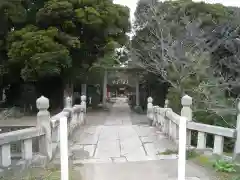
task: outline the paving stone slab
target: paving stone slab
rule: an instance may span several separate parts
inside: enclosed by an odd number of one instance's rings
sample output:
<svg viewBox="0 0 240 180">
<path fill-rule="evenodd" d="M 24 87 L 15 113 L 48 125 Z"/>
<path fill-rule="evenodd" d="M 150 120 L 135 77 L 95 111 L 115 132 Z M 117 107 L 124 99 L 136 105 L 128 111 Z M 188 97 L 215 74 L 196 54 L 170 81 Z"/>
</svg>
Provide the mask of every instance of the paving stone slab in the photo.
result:
<svg viewBox="0 0 240 180">
<path fill-rule="evenodd" d="M 144 136 L 139 138 L 141 139 L 142 143 L 152 143 L 156 141 L 157 141 L 157 135 L 153 136 Z"/>
<path fill-rule="evenodd" d="M 80 135 L 81 136 L 77 138 L 76 141 L 78 144 L 86 145 L 97 144 L 98 138 L 99 135 L 97 134 L 92 134 L 84 133 Z"/>
<path fill-rule="evenodd" d="M 138 136 L 148 136 L 155 135 L 156 134 L 156 130 L 158 130 L 154 127 L 147 126 L 141 125 L 136 127 L 135 126 L 136 133 L 137 131 Z"/>
<path fill-rule="evenodd" d="M 124 157 L 115 157 L 113 158 L 112 159 L 113 163 L 123 163 L 127 162 L 127 159 Z"/>
<path fill-rule="evenodd" d="M 118 132 L 120 141 L 121 140 L 128 139 L 133 137 L 138 138 L 136 131 L 133 129 L 131 125 L 125 126 L 127 125 L 119 127 Z"/>
<path fill-rule="evenodd" d="M 75 144 L 71 146 L 70 149 L 71 151 L 80 150 L 78 149 L 83 149 L 84 147 L 84 145 L 80 144 Z"/>
<path fill-rule="evenodd" d="M 148 179 L 153 180 L 177 180 L 177 171 L 176 169 L 177 165 L 175 160 L 163 160 L 159 161 L 152 161 L 136 162 L 114 163 L 113 164 L 109 163 L 87 163 L 80 167 L 75 168 L 83 175 L 83 180 L 113 180 L 111 179 L 118 180 L 144 180 Z M 194 166 L 188 165 L 186 171 L 187 169 L 187 176 L 186 180 L 212 180 L 206 176 L 206 171 L 196 170 Z"/>
<path fill-rule="evenodd" d="M 99 163 L 112 163 L 112 159 L 110 158 L 103 158 L 99 159 L 97 158 L 94 158 L 90 159 L 78 160 L 74 160 L 73 163 L 74 165 L 81 164 L 89 164 L 94 163 L 92 164 Z"/>
<path fill-rule="evenodd" d="M 96 147 L 96 145 L 85 145 L 84 147 L 84 151 L 87 151 L 89 153 L 89 157 L 93 157 Z"/>
<path fill-rule="evenodd" d="M 155 146 L 154 143 L 147 143 L 145 144 L 144 145 L 145 150 L 147 154 L 147 155 L 153 158 L 153 159 L 157 159 L 158 150 Z"/>
<path fill-rule="evenodd" d="M 108 126 L 115 125 L 122 125 L 123 123 L 122 119 L 116 119 L 116 117 L 112 117 L 107 120 L 106 121 L 104 125 Z"/>
<path fill-rule="evenodd" d="M 119 139 L 118 134 L 118 128 L 120 127 L 116 126 L 107 126 L 103 127 L 103 128 L 99 136 L 99 141 L 106 140 L 115 140 Z"/>
<path fill-rule="evenodd" d="M 146 155 L 146 154 L 143 148 L 143 145 L 139 139 L 135 137 L 127 139 L 123 140 L 120 140 L 121 151 L 121 155 L 125 156 L 127 154 L 132 154 L 132 153 L 141 151 L 142 153 L 142 155 Z"/>
<path fill-rule="evenodd" d="M 197 177 L 186 177 L 186 179 L 184 180 L 203 180 L 205 179 L 201 179 Z M 168 178 L 168 180 L 178 180 L 178 178 Z"/>
<path fill-rule="evenodd" d="M 105 158 L 116 157 L 120 157 L 120 151 L 119 140 L 113 140 L 109 141 L 103 140 L 105 141 L 99 141 L 97 147 L 96 146 L 95 158 Z"/>
</svg>

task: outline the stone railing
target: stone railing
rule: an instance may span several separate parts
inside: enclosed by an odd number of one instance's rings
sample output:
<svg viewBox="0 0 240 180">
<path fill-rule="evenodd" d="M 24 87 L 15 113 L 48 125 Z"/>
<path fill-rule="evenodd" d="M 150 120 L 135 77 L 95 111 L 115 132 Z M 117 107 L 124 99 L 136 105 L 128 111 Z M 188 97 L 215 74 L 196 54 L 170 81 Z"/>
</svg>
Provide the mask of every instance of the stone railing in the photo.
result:
<svg viewBox="0 0 240 180">
<path fill-rule="evenodd" d="M 191 104 L 192 106 L 192 98 L 186 94 L 182 99 L 181 102 L 182 105 L 181 114 L 179 115 L 172 111 L 172 109 L 168 107 L 169 102 L 166 99 L 164 108 L 157 106 L 153 106 L 153 100 L 150 96 L 148 99 L 148 107 L 147 116 L 151 124 L 160 128 L 162 132 L 164 132 L 166 136 L 177 144 L 178 144 L 180 138 L 185 138 L 181 137 L 181 133 L 179 133 L 179 124 L 183 116 L 187 120 L 186 129 L 187 133 L 186 137 L 186 143 L 187 147 L 194 148 L 198 150 L 212 150 L 212 154 L 223 155 L 224 143 L 224 138 L 233 138 L 235 141 L 235 148 L 233 154 L 234 160 L 240 152 L 240 114 L 238 114 L 237 119 L 237 125 L 236 129 L 225 128 L 223 127 L 193 122 Z M 206 145 L 207 134 L 210 134 L 214 136 L 214 146 L 211 148 L 207 148 Z M 198 133 L 197 142 L 197 147 L 193 147 L 191 143 L 191 131 L 194 131 Z M 240 103 L 238 106 L 238 111 L 240 111 Z"/>
<path fill-rule="evenodd" d="M 66 98 L 66 104 L 65 108 L 61 112 L 51 118 L 48 110 L 49 106 L 49 100 L 42 96 L 36 100 L 36 103 L 39 111 L 37 114 L 37 126 L 20 130 L 14 131 L 9 132 L 0 134 L 0 167 L 3 168 L 20 165 L 39 164 L 39 160 L 43 161 L 43 160 L 38 157 L 44 158 L 44 163 L 50 161 L 53 157 L 56 151 L 59 146 L 60 137 L 59 122 L 62 117 L 67 117 L 68 129 L 68 134 L 71 135 L 75 128 L 86 122 L 85 121 L 86 109 L 86 96 L 81 96 L 81 105 L 72 106 L 72 101 L 70 97 Z M 17 142 L 21 142 L 21 160 L 16 162 L 12 160 L 11 144 L 15 143 Z M 38 152 L 33 152 L 33 140 L 37 141 L 38 147 Z"/>
<path fill-rule="evenodd" d="M 21 154 L 21 141 L 16 141 L 18 142 L 11 143 L 11 154 L 12 160 L 19 159 L 21 159 L 22 155 Z M 23 129 L 35 127 L 36 126 L 31 125 L 27 126 L 27 125 L 22 126 L 18 125 L 18 126 L 7 125 L 5 126 L 0 126 L 1 131 L 0 134 L 6 133 L 14 131 L 24 130 Z M 38 152 L 38 143 L 36 139 L 37 138 L 34 138 L 32 144 L 33 142 L 33 153 Z"/>
</svg>

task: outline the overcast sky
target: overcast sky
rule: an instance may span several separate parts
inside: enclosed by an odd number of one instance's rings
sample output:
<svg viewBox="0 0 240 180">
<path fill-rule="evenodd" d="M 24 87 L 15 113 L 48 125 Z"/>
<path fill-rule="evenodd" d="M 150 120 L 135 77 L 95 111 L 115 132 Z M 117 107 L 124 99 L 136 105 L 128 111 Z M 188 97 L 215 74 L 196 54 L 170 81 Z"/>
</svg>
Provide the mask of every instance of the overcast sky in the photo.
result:
<svg viewBox="0 0 240 180">
<path fill-rule="evenodd" d="M 124 5 L 128 6 L 131 10 L 131 19 L 133 19 L 134 15 L 134 11 L 135 11 L 138 0 L 114 0 L 115 3 Z M 221 3 L 227 6 L 240 6 L 240 0 L 195 0 L 198 1 L 203 1 L 211 3 Z"/>
</svg>

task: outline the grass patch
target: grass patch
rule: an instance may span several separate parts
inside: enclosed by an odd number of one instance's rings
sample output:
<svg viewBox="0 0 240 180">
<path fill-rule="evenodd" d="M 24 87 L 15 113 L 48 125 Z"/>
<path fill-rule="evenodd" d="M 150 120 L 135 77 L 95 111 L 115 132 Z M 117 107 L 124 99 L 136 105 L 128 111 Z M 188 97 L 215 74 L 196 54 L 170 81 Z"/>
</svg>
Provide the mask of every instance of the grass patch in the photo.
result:
<svg viewBox="0 0 240 180">
<path fill-rule="evenodd" d="M 166 150 L 163 152 L 158 152 L 157 155 L 167 155 L 178 154 L 178 150 L 166 149 L 168 150 Z M 193 150 L 188 150 L 186 153 L 186 159 L 190 159 L 195 157 L 199 155 Z"/>
<path fill-rule="evenodd" d="M 59 168 L 29 168 L 19 172 L 6 172 L 4 176 L 0 177 L 0 180 L 61 180 L 61 172 Z M 69 172 L 69 180 L 80 180 L 82 179 L 79 171 L 71 170 Z"/>
<path fill-rule="evenodd" d="M 236 172 L 236 165 L 232 162 L 230 162 L 222 160 L 218 160 L 213 164 L 213 168 L 214 167 L 216 171 L 223 172 L 231 173 Z"/>
<path fill-rule="evenodd" d="M 203 154 L 200 154 L 194 158 L 193 158 L 190 160 L 199 165 L 203 167 L 212 172 L 214 172 L 218 180 L 240 180 L 240 166 L 238 166 L 234 163 L 230 161 L 227 161 L 222 159 L 218 156 L 207 156 Z"/>
<path fill-rule="evenodd" d="M 186 159 L 195 163 L 196 164 L 205 168 L 209 171 L 215 174 L 213 175 L 216 176 L 218 180 L 240 180 L 240 166 L 239 166 L 234 163 L 233 162 L 224 160 L 218 156 L 212 155 L 214 156 L 211 156 L 205 155 L 193 149 L 189 149 L 191 150 L 188 150 L 186 155 Z M 178 154 L 178 150 L 174 150 L 168 149 L 166 151 L 157 153 L 157 155 L 165 155 Z"/>
<path fill-rule="evenodd" d="M 134 108 L 133 106 L 133 111 L 138 114 L 144 114 L 145 113 L 141 107 L 139 106 L 135 106 Z"/>
<path fill-rule="evenodd" d="M 197 158 L 195 157 L 199 156 L 199 152 L 198 154 L 195 150 L 191 149 L 188 149 L 190 150 L 187 150 L 186 154 L 186 158 L 187 160 L 190 159 Z"/>
<path fill-rule="evenodd" d="M 178 154 L 178 150 L 174 150 L 168 149 L 166 151 L 162 152 L 158 152 L 157 155 L 167 155 Z"/>
</svg>

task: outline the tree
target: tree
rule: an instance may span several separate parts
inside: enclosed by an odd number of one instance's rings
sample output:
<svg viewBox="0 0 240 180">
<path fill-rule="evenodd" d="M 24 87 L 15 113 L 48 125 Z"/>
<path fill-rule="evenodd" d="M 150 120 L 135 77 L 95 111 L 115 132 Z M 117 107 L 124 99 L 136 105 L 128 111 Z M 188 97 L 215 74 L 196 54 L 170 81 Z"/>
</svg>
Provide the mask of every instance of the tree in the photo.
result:
<svg viewBox="0 0 240 180">
<path fill-rule="evenodd" d="M 152 12 L 152 7 L 153 7 L 158 4 L 158 1 L 156 0 L 150 0 L 148 1 L 140 0 L 137 5 L 135 13 L 134 12 L 135 18 L 134 25 L 134 29 L 138 30 L 144 28 L 144 27 L 149 20 L 150 20 L 152 15 L 154 14 L 152 14 L 153 10 Z"/>
<path fill-rule="evenodd" d="M 209 39 L 211 39 L 211 44 L 217 44 L 218 46 L 211 56 L 212 62 L 213 65 L 217 66 L 219 70 L 227 81 L 235 81 L 238 76 L 239 78 L 240 72 L 239 54 L 240 52 L 240 31 L 238 22 L 230 21 L 232 22 L 223 23 L 219 25 L 215 28 L 215 30 L 210 33 L 209 34 Z M 239 89 L 239 87 L 238 83 L 233 85 L 235 90 L 235 88 Z M 235 93 L 237 93 L 236 90 Z"/>
<path fill-rule="evenodd" d="M 129 16 L 129 12 L 128 8 L 114 4 L 109 0 L 104 0 L 100 1 L 94 0 L 86 0 L 82 1 L 70 0 L 50 0 L 48 1 L 44 1 L 44 5 L 42 5 L 37 1 L 35 2 L 36 6 L 32 7 L 30 15 L 35 18 L 35 22 L 34 26 L 25 26 L 24 28 L 15 30 L 9 33 L 8 38 L 8 55 L 10 59 L 11 65 L 20 68 L 22 78 L 27 81 L 35 81 L 42 77 L 52 75 L 61 75 L 64 77 L 73 78 L 77 71 L 87 71 L 96 60 L 104 56 L 104 54 L 114 50 L 116 42 L 123 46 L 127 39 L 126 32 L 130 31 Z M 29 23 L 31 24 L 33 20 L 30 21 L 28 16 Z"/>
<path fill-rule="evenodd" d="M 69 50 L 63 45 L 55 41 L 58 37 L 58 30 L 55 28 L 49 28 L 45 30 L 40 30 L 34 26 L 28 26 L 20 30 L 11 32 L 8 39 L 9 47 L 8 55 L 10 64 L 14 64 L 14 66 L 18 66 L 21 70 L 21 76 L 24 80 L 29 81 L 36 81 L 39 77 L 52 76 L 56 76 L 61 74 L 62 69 L 66 69 L 71 67 L 71 59 Z"/>
<path fill-rule="evenodd" d="M 210 5 L 203 3 L 194 3 L 190 1 L 185 2 L 179 1 L 159 2 L 157 6 L 150 6 L 149 9 L 151 16 L 142 28 L 138 29 L 132 41 L 133 55 L 134 59 L 140 67 L 161 77 L 159 79 L 170 84 L 168 96 L 175 111 L 179 112 L 180 108 L 180 99 L 184 94 L 188 94 L 194 98 L 194 107 L 195 115 L 199 112 L 206 112 L 208 116 L 213 114 L 224 119 L 228 114 L 235 115 L 236 113 L 235 109 L 236 101 L 232 98 L 226 98 L 226 92 L 231 91 L 231 87 L 238 81 L 237 77 L 228 82 L 216 65 L 212 64 L 212 53 L 216 52 L 219 47 L 219 43 L 214 43 L 210 37 L 210 30 L 216 29 L 216 24 L 224 23 L 226 18 L 231 16 L 230 10 L 220 5 Z M 211 124 L 217 122 L 207 122 Z"/>
<path fill-rule="evenodd" d="M 127 42 L 128 38 L 125 34 L 130 31 L 129 12 L 129 8 L 115 4 L 110 0 L 37 0 L 11 0 L 0 2 L 0 21 L 1 25 L 0 30 L 0 86 L 3 87 L 14 83 L 14 87 L 18 87 L 25 83 L 37 87 L 36 90 L 42 93 L 47 88 L 40 88 L 47 85 L 43 82 L 55 82 L 49 84 L 60 87 L 56 88 L 51 87 L 51 89 L 62 89 L 62 84 L 66 85 L 70 92 L 72 91 L 72 84 L 76 82 L 84 83 L 89 72 L 94 63 L 99 61 L 108 54 L 112 53 L 116 47 L 123 46 Z M 45 94 L 51 99 L 50 92 Z"/>
<path fill-rule="evenodd" d="M 7 50 L 7 39 L 8 33 L 14 29 L 18 29 L 23 27 L 26 22 L 27 16 L 27 12 L 25 8 L 24 7 L 25 1 L 11 0 L 7 1 L 1 1 L 0 4 L 0 22 L 1 26 L 0 27 L 0 78 L 1 80 L 0 85 L 7 84 L 5 81 L 6 81 L 6 75 L 7 75 L 9 70 L 7 65 L 8 61 Z M 7 80 L 9 81 L 10 79 L 9 77 Z"/>
</svg>

